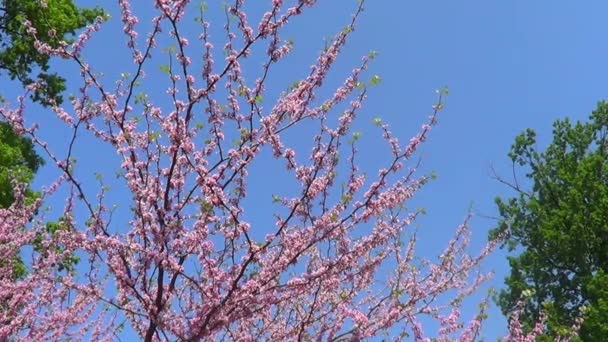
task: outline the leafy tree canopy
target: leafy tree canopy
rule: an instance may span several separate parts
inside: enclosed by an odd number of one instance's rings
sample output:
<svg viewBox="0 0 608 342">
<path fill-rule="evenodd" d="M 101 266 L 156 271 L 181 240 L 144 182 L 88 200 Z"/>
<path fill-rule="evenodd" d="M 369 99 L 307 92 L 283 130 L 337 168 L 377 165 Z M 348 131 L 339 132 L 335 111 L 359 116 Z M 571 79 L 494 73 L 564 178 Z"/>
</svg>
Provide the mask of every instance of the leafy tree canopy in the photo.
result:
<svg viewBox="0 0 608 342">
<path fill-rule="evenodd" d="M 2 122 L 0 125 L 0 208 L 8 208 L 14 202 L 12 183 L 13 179 L 21 183 L 29 183 L 38 169 L 43 163 L 42 158 L 35 152 L 32 141 L 21 136 L 15 133 L 7 123 Z"/>
<path fill-rule="evenodd" d="M 44 160 L 36 153 L 32 141 L 15 133 L 11 127 L 6 122 L 0 122 L 0 208 L 7 208 L 11 206 L 15 200 L 14 195 L 14 181 L 26 184 L 30 184 L 40 166 L 44 165 Z M 71 253 L 57 263 L 57 269 L 59 272 L 64 271 L 72 271 L 79 258 Z M 14 266 L 13 271 L 13 277 L 17 279 L 22 277 L 27 273 L 27 269 L 18 254 L 11 262 Z M 59 230 L 64 229 L 70 229 L 69 225 L 61 218 L 56 222 L 48 222 L 46 225 L 46 233 L 53 234 Z M 41 243 L 41 238 L 39 233 L 33 247 L 36 252 L 44 253 L 48 247 L 44 247 Z M 33 201 L 40 195 L 28 188 L 26 191 L 25 201 Z M 59 251 L 63 251 L 63 247 L 60 244 L 52 247 Z M 0 264 L 4 261 L 0 260 Z"/>
<path fill-rule="evenodd" d="M 0 208 L 9 208 L 14 201 L 13 189 L 14 181 L 29 184 L 38 169 L 43 163 L 43 159 L 35 152 L 32 141 L 16 134 L 8 124 L 4 122 L 0 122 Z M 17 255 L 14 261 L 14 277 L 18 278 L 23 276 L 26 272 L 25 267 Z M 34 200 L 37 194 L 28 189 L 26 193 L 26 200 Z"/>
<path fill-rule="evenodd" d="M 590 341 L 608 340 L 608 103 L 600 102 L 587 123 L 578 122 L 574 124 L 567 119 L 554 122 L 553 140 L 545 151 L 539 151 L 536 142 L 535 131 L 528 129 L 517 137 L 509 155 L 514 164 L 526 170 L 526 182 L 520 184 L 516 178 L 513 183 L 507 183 L 519 192 L 515 198 L 496 200 L 501 217 L 498 228 L 492 231 L 491 238 L 501 233 L 507 234 L 506 245 L 509 251 L 522 251 L 519 255 L 510 257 L 511 274 L 506 279 L 507 288 L 500 293 L 497 299 L 504 313 L 511 312 L 522 297 L 530 297 L 523 316 L 529 328 L 542 311 L 547 314 L 548 334 L 543 338 L 550 342 L 557 334 L 568 331 L 582 313 L 585 319 L 580 336 L 583 340 Z"/>
<path fill-rule="evenodd" d="M 62 100 L 61 92 L 65 89 L 65 79 L 56 73 L 49 71 L 49 56 L 38 52 L 34 45 L 34 38 L 28 33 L 24 23 L 27 19 L 36 31 L 36 38 L 56 48 L 61 40 L 70 41 L 70 36 L 74 35 L 75 31 L 94 21 L 96 17 L 104 15 L 104 11 L 98 8 L 90 9 L 76 7 L 72 0 L 0 0 L 0 76 L 4 71 L 12 79 L 18 79 L 24 86 L 35 81 L 41 81 L 44 86 L 32 93 L 32 99 L 44 105 L 49 105 L 54 101 L 59 104 Z M 41 6 L 47 7 L 41 11 Z"/>
</svg>

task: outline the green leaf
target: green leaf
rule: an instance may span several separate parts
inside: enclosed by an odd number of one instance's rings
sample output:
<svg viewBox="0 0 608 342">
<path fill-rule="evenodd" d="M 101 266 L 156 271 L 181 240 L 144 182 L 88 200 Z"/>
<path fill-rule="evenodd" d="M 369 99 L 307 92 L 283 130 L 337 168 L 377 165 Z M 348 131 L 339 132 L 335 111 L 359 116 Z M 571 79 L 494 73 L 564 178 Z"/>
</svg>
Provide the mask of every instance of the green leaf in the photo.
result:
<svg viewBox="0 0 608 342">
<path fill-rule="evenodd" d="M 214 208 L 213 204 L 204 200 L 201 200 L 200 205 L 200 209 L 202 214 L 210 214 L 212 213 Z"/>
<path fill-rule="evenodd" d="M 437 94 L 446 95 L 446 96 L 449 95 L 449 88 L 446 86 L 436 90 L 436 92 Z"/>
<path fill-rule="evenodd" d="M 148 135 L 148 140 L 151 141 L 156 141 L 161 135 L 161 133 L 159 132 L 150 132 Z"/>
<path fill-rule="evenodd" d="M 373 75 L 370 81 L 370 85 L 374 86 L 375 85 L 379 84 L 382 80 L 381 79 L 378 75 Z"/>
</svg>

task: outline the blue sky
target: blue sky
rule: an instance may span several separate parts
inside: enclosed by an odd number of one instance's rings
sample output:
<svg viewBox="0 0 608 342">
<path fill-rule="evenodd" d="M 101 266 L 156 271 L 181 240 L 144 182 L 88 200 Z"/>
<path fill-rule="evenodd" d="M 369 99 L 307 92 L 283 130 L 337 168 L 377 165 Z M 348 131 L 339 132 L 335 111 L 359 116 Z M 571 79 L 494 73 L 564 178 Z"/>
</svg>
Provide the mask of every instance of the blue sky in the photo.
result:
<svg viewBox="0 0 608 342">
<path fill-rule="evenodd" d="M 582 2 L 564 1 L 417 1 L 375 0 L 367 2 L 366 9 L 328 81 L 331 85 L 339 83 L 370 49 L 379 51 L 379 57 L 371 64 L 369 74 L 378 74 L 384 81 L 372 90 L 365 105 L 360 125 L 364 144 L 361 148 L 361 163 L 373 165 L 377 160 L 378 137 L 370 123 L 372 118 L 379 116 L 389 123 L 402 141 L 407 141 L 425 120 L 436 97 L 434 90 L 447 85 L 450 91 L 445 110 L 441 113 L 439 124 L 421 150 L 423 172 L 435 172 L 439 178 L 426 186 L 415 198 L 414 206 L 427 208 L 427 214 L 417 222 L 421 237 L 420 253 L 437 254 L 471 207 L 478 216 L 471 222 L 474 233 L 473 250 L 481 248 L 495 221 L 481 216 L 496 216 L 493 197 L 510 195 L 509 189 L 491 178 L 491 165 L 506 178 L 511 173 L 507 153 L 515 135 L 528 127 L 538 131 L 541 146 L 551 138 L 551 123 L 558 118 L 586 119 L 599 100 L 605 99 L 606 58 L 607 54 L 605 19 L 608 3 L 600 0 Z M 316 7 L 298 19 L 283 37 L 295 40 L 295 52 L 280 66 L 275 80 L 279 91 L 306 73 L 324 44 L 323 37 L 332 36 L 347 24 L 356 0 L 319 1 Z M 90 63 L 110 76 L 133 69 L 124 50 L 116 4 L 108 2 L 80 1 L 79 5 L 101 4 L 114 16 L 93 39 L 85 54 Z M 486 261 L 484 270 L 495 270 L 497 275 L 489 284 L 499 289 L 508 270 L 504 254 L 498 252 Z M 506 324 L 498 310 L 493 309 L 483 333 L 491 341 L 504 334 Z M 267 6 L 268 1 L 250 0 L 251 21 L 257 19 Z M 66 138 L 56 131 L 47 133 L 48 139 L 59 141 Z M 58 63 L 58 67 L 67 73 L 76 71 L 68 65 Z M 91 165 L 98 165 L 97 155 L 88 152 Z M 261 192 L 265 170 L 261 169 L 258 185 Z M 166 85 L 159 85 L 155 90 L 164 93 Z M 39 177 L 41 185 L 50 174 Z M 199 31 L 193 23 L 191 35 Z M 82 151 L 90 150 L 90 146 L 81 145 Z M 220 6 L 209 0 L 210 8 Z"/>
</svg>

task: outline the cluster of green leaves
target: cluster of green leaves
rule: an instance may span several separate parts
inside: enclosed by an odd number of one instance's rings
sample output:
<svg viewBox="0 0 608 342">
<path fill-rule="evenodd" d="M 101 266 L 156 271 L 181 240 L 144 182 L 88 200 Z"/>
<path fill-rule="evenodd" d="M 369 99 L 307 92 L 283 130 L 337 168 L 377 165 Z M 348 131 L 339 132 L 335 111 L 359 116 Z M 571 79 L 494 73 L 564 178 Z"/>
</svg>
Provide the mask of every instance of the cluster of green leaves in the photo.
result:
<svg viewBox="0 0 608 342">
<path fill-rule="evenodd" d="M 30 184 L 39 168 L 44 164 L 43 159 L 35 152 L 33 144 L 31 140 L 16 134 L 8 124 L 4 122 L 0 122 L 0 208 L 9 208 L 14 202 L 14 182 L 25 184 Z M 27 269 L 17 254 L 14 259 L 10 261 L 14 266 L 13 273 L 13 278 L 17 279 L 21 278 L 27 274 Z M 57 266 L 58 271 L 72 271 L 75 265 L 78 261 L 78 257 L 74 255 L 67 255 Z M 48 222 L 46 225 L 46 233 L 51 236 L 62 229 L 70 229 L 68 224 L 65 220 L 61 219 L 56 222 Z M 43 239 L 43 234 L 39 232 L 33 244 L 34 250 L 38 253 L 43 254 L 47 252 L 49 248 L 42 243 Z M 25 197 L 26 204 L 30 204 L 38 198 L 39 194 L 28 187 L 26 190 Z M 56 245 L 52 247 L 55 251 L 60 253 L 64 250 L 62 246 Z"/>
<path fill-rule="evenodd" d="M 529 129 L 517 137 L 509 155 L 513 162 L 526 170 L 526 184 L 513 183 L 519 194 L 513 198 L 496 200 L 501 217 L 498 227 L 491 232 L 490 237 L 494 238 L 499 234 L 506 234 L 506 245 L 509 251 L 521 251 L 519 255 L 508 257 L 512 272 L 506 279 L 507 288 L 498 294 L 497 301 L 505 314 L 512 312 L 522 297 L 529 297 L 522 318 L 529 329 L 542 311 L 548 314 L 547 326 L 549 332 L 539 340 L 553 341 L 556 336 L 568 332 L 578 316 L 583 315 L 585 320 L 580 331 L 580 339 L 587 341 L 608 341 L 608 103 L 600 102 L 588 121 L 573 124 L 567 119 L 554 122 L 553 140 L 543 152 L 537 150 L 535 132 Z"/>
<path fill-rule="evenodd" d="M 9 208 L 14 202 L 14 182 L 25 184 L 30 184 L 39 168 L 44 164 L 44 160 L 36 153 L 32 141 L 15 133 L 11 127 L 6 122 L 0 122 L 0 208 Z M 27 269 L 18 255 L 15 255 L 14 259 L 9 261 L 13 266 L 13 279 L 19 279 L 23 277 L 27 274 Z M 67 255 L 57 266 L 58 271 L 72 271 L 78 261 L 78 257 L 74 255 Z M 49 234 L 51 238 L 57 232 L 62 229 L 69 229 L 69 226 L 65 220 L 61 219 L 56 222 L 48 222 L 46 225 L 46 234 Z M 50 247 L 45 246 L 42 242 L 44 237 L 40 232 L 33 243 L 33 247 L 36 252 L 44 255 Z M 38 198 L 40 194 L 27 187 L 25 194 L 25 200 L 26 204 L 30 204 Z M 62 246 L 56 245 L 52 247 L 55 251 L 60 253 L 64 250 Z M 14 227 L 17 229 L 23 229 L 23 227 Z"/>
<path fill-rule="evenodd" d="M 43 242 L 43 233 L 38 232 L 34 241 L 33 246 L 34 250 L 44 256 L 51 248 L 57 254 L 64 254 L 65 248 L 60 244 L 56 243 L 51 246 L 53 247 L 46 246 Z M 76 264 L 78 263 L 80 259 L 77 255 L 71 254 L 66 254 L 55 266 L 58 272 L 66 271 L 69 272 L 73 272 Z M 46 234 L 50 235 L 51 239 L 56 234 L 62 230 L 66 230 L 71 229 L 70 223 L 63 218 L 59 218 L 58 222 L 48 222 L 46 225 Z"/>
<path fill-rule="evenodd" d="M 8 123 L 0 122 L 0 208 L 7 208 L 11 206 L 15 200 L 14 195 L 14 181 L 21 183 L 29 184 L 33 178 L 39 167 L 43 165 L 43 160 L 36 153 L 32 141 L 22 137 L 14 132 Z M 8 261 L 13 265 L 13 278 L 21 278 L 27 273 L 26 269 L 17 254 L 13 260 Z M 25 195 L 25 200 L 31 202 L 39 195 L 28 188 Z"/>
<path fill-rule="evenodd" d="M 22 137 L 14 132 L 8 123 L 0 122 L 0 208 L 8 208 L 14 201 L 12 181 L 29 184 L 33 178 L 39 167 L 43 165 L 44 161 L 40 156 L 36 154 L 32 141 Z M 31 199 L 35 197 L 35 194 L 28 190 L 26 197 Z"/>
<path fill-rule="evenodd" d="M 89 9 L 76 7 L 72 0 L 0 0 L 0 74 L 5 71 L 11 79 L 18 79 L 24 86 L 36 82 L 41 82 L 44 86 L 32 93 L 32 99 L 44 105 L 49 105 L 54 102 L 61 103 L 62 99 L 61 93 L 65 90 L 65 79 L 56 73 L 49 72 L 49 56 L 38 52 L 34 45 L 35 40 L 27 31 L 24 21 L 28 20 L 36 31 L 37 39 L 56 48 L 62 39 L 69 43 L 76 30 L 80 29 L 93 22 L 99 16 L 105 16 L 104 10 L 97 8 Z"/>
</svg>

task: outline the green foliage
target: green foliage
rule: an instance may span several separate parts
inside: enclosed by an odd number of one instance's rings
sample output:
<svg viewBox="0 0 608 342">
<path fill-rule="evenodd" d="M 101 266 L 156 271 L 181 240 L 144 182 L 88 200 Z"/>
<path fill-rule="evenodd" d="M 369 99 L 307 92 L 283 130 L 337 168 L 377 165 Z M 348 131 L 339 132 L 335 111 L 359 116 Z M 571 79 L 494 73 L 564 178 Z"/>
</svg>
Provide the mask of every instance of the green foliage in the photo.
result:
<svg viewBox="0 0 608 342">
<path fill-rule="evenodd" d="M 13 180 L 22 183 L 29 183 L 40 166 L 43 165 L 43 160 L 35 153 L 32 141 L 17 135 L 7 123 L 0 122 L 0 208 L 9 208 L 15 199 L 13 193 L 14 189 Z M 13 266 L 13 277 L 17 279 L 26 275 L 27 269 L 17 254 L 13 259 L 9 261 Z M 26 202 L 36 200 L 37 194 L 27 188 L 25 198 Z"/>
<path fill-rule="evenodd" d="M 105 13 L 101 8 L 87 9 L 80 9 L 75 6 L 72 0 L 45 0 L 46 8 L 42 8 L 42 0 L 0 0 L 0 74 L 5 71 L 10 78 L 19 80 L 24 86 L 37 81 L 42 81 L 43 86 L 32 94 L 32 99 L 46 106 L 54 102 L 61 103 L 62 99 L 61 92 L 65 90 L 65 79 L 57 74 L 49 72 L 49 56 L 38 52 L 35 46 L 35 40 L 27 31 L 24 21 L 28 20 L 36 31 L 36 36 L 40 41 L 48 44 L 53 47 L 58 47 L 60 41 L 64 40 L 69 43 L 77 30 L 82 28 L 91 23 L 99 16 L 104 17 Z M 38 72 L 34 77 L 34 70 Z"/>
<path fill-rule="evenodd" d="M 13 193 L 14 187 L 12 182 L 15 181 L 22 183 L 29 184 L 38 170 L 44 163 L 43 159 L 35 152 L 32 141 L 16 134 L 7 123 L 0 122 L 0 208 L 7 208 L 12 205 L 15 199 Z M 48 252 L 49 248 L 54 248 L 55 252 L 59 253 L 63 253 L 64 249 L 61 245 L 46 246 L 42 243 L 44 239 L 42 234 L 38 233 L 33 244 L 34 251 L 43 255 Z M 67 254 L 57 265 L 57 271 L 64 271 L 71 272 L 79 260 L 77 256 L 72 254 Z M 15 255 L 13 259 L 9 261 L 13 266 L 13 278 L 18 279 L 23 278 L 27 273 L 27 268 L 20 259 L 19 255 Z M 51 239 L 59 230 L 64 230 L 70 228 L 65 220 L 61 219 L 57 222 L 48 222 L 46 225 L 46 232 Z M 25 195 L 25 202 L 33 202 L 40 195 L 28 188 Z"/>
<path fill-rule="evenodd" d="M 32 141 L 17 135 L 7 123 L 0 122 L 0 208 L 8 208 L 14 202 L 12 180 L 14 179 L 21 183 L 29 183 L 40 166 L 43 165 L 43 160 L 38 156 L 34 150 Z M 30 199 L 34 198 L 35 194 L 29 191 L 26 197 Z"/>
<path fill-rule="evenodd" d="M 51 248 L 58 254 L 62 254 L 65 249 L 61 244 L 53 244 L 52 248 L 43 244 L 44 238 L 42 233 L 37 233 L 36 237 L 33 243 L 34 250 L 44 256 L 48 253 Z M 74 271 L 75 266 L 79 261 L 79 257 L 68 252 L 56 265 L 58 272 L 65 271 L 70 272 Z M 57 222 L 48 222 L 46 225 L 46 233 L 52 239 L 56 234 L 62 230 L 67 230 L 72 229 L 70 225 L 64 218 L 60 218 Z"/>
<path fill-rule="evenodd" d="M 604 271 L 600 271 L 590 280 L 585 289 L 586 296 L 591 304 L 587 310 L 587 320 L 583 327 L 581 335 L 586 337 L 590 340 L 596 341 L 605 340 L 608 335 L 608 273 Z"/>
<path fill-rule="evenodd" d="M 507 235 L 506 246 L 510 252 L 521 251 L 520 255 L 508 257 L 512 272 L 506 279 L 507 288 L 499 293 L 497 300 L 505 314 L 512 311 L 525 293 L 530 297 L 522 318 L 529 329 L 542 310 L 548 314 L 548 334 L 539 340 L 552 341 L 558 334 L 569 331 L 582 310 L 587 313 L 581 331 L 582 341 L 608 341 L 608 103 L 600 102 L 587 123 L 572 124 L 568 119 L 554 122 L 553 141 L 544 151 L 537 151 L 535 131 L 527 130 L 517 137 L 509 155 L 513 162 L 526 170 L 526 182 L 512 184 L 518 191 L 518 196 L 508 199 L 496 199 L 501 218 L 498 227 L 490 233 L 491 239 L 502 233 Z"/>
<path fill-rule="evenodd" d="M 380 76 L 378 75 L 373 75 L 371 79 L 370 80 L 370 85 L 374 86 L 379 84 L 382 80 Z"/>
</svg>

